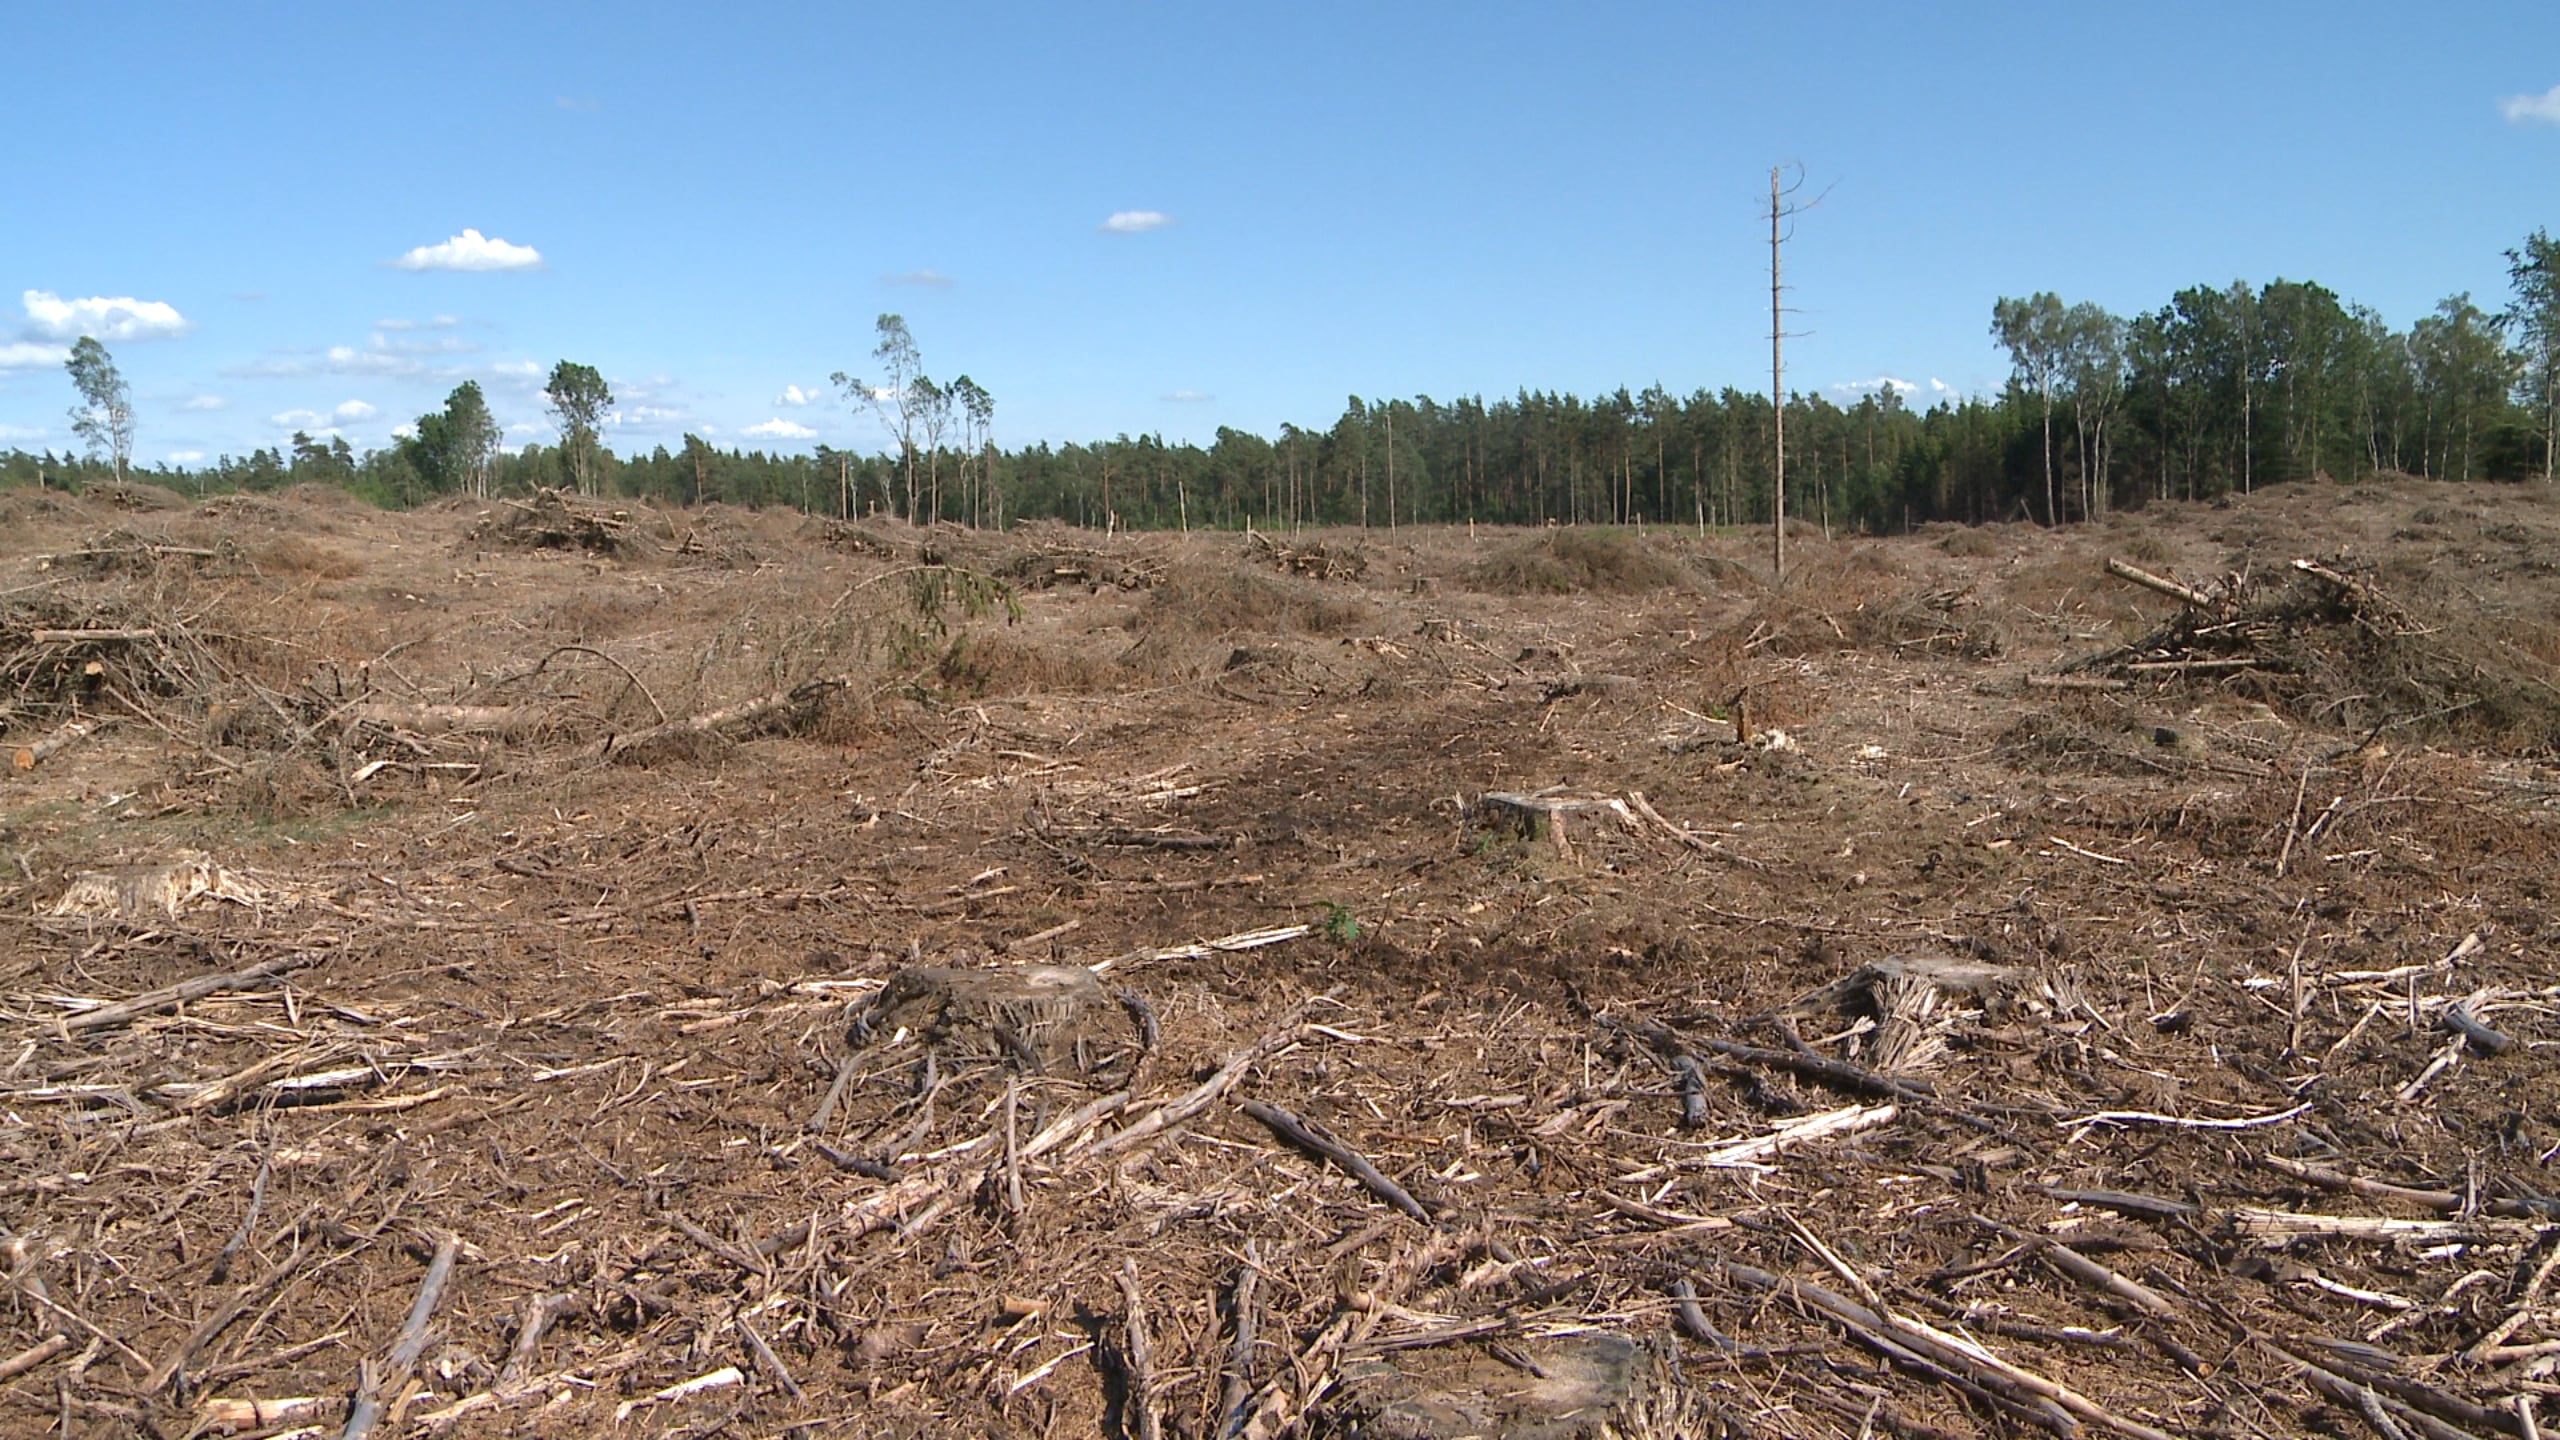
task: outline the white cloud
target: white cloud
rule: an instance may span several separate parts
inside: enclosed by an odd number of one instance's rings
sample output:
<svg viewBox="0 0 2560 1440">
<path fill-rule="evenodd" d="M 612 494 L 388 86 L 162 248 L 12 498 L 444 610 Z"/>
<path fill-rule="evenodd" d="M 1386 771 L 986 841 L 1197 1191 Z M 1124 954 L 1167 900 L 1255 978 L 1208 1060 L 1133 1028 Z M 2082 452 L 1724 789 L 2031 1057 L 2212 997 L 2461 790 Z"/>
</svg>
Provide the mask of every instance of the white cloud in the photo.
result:
<svg viewBox="0 0 2560 1440">
<path fill-rule="evenodd" d="M 393 268 L 411 271 L 460 271 L 475 272 L 538 270 L 546 267 L 543 258 L 535 248 L 485 236 L 476 229 L 466 228 L 459 235 L 439 244 L 414 248 L 388 263 Z"/>
<path fill-rule="evenodd" d="M 326 417 L 308 409 L 290 409 L 270 416 L 271 422 L 281 428 L 309 431 L 326 425 Z"/>
<path fill-rule="evenodd" d="M 543 432 L 551 430 L 552 426 L 544 422 L 524 421 L 510 424 L 505 427 L 507 432 L 513 434 Z"/>
<path fill-rule="evenodd" d="M 782 419 L 776 418 L 762 423 L 745 427 L 743 433 L 763 438 L 800 440 L 814 438 L 818 432 L 812 428 Z"/>
<path fill-rule="evenodd" d="M 396 353 L 340 345 L 330 347 L 316 356 L 306 354 L 260 361 L 225 368 L 221 373 L 234 378 L 294 378 L 325 374 L 379 378 L 411 378 L 430 374 L 428 367 L 416 358 Z"/>
<path fill-rule="evenodd" d="M 1863 396 L 1889 389 L 1904 395 L 1915 393 L 1921 388 L 1918 384 L 1889 375 L 1881 375 L 1871 379 L 1836 383 L 1828 387 L 1834 394 L 1844 396 Z"/>
<path fill-rule="evenodd" d="M 804 407 L 812 404 L 821 397 L 823 392 L 804 389 L 794 384 L 787 386 L 774 401 L 776 405 L 790 407 Z"/>
<path fill-rule="evenodd" d="M 28 427 L 0 424 L 0 440 L 9 440 L 36 439 L 48 433 L 43 427 Z"/>
<path fill-rule="evenodd" d="M 418 431 L 414 423 L 403 423 L 394 427 L 391 433 L 394 438 L 403 440 L 416 438 Z"/>
<path fill-rule="evenodd" d="M 1175 403 L 1205 403 L 1214 401 L 1214 395 L 1192 389 L 1180 389 L 1166 393 L 1159 398 L 1165 401 Z"/>
<path fill-rule="evenodd" d="M 2500 112 L 2509 123 L 2520 125 L 2535 123 L 2560 125 L 2560 84 L 2538 95 L 2515 95 L 2502 98 L 2499 103 Z"/>
<path fill-rule="evenodd" d="M 1164 227 L 1172 222 L 1172 217 L 1162 212 L 1147 210 L 1114 212 L 1099 227 L 1102 231 L 1118 234 L 1142 233 Z"/>
<path fill-rule="evenodd" d="M 490 369 L 494 375 L 518 378 L 540 378 L 545 374 L 538 362 L 526 360 L 496 362 Z"/>
<path fill-rule="evenodd" d="M 371 418 L 378 413 L 377 407 L 359 399 L 351 399 L 336 406 L 333 412 L 334 418 L 342 422 L 354 422 Z"/>
<path fill-rule="evenodd" d="M 447 314 L 439 314 L 423 321 L 404 318 L 391 318 L 378 321 L 374 328 L 379 331 L 392 332 L 403 332 L 417 330 L 441 330 L 457 328 L 460 323 L 457 317 Z"/>
<path fill-rule="evenodd" d="M 184 449 L 167 452 L 166 459 L 168 463 L 184 465 L 198 463 L 206 458 L 206 452 L 196 449 Z"/>
<path fill-rule="evenodd" d="M 208 412 L 217 411 L 227 408 L 231 402 L 225 397 L 208 393 L 193 395 L 182 401 L 178 407 L 181 411 L 192 412 Z"/>
<path fill-rule="evenodd" d="M 25 342 L 0 343 L 0 371 L 47 368 L 63 364 L 68 359 L 68 350 L 64 347 Z"/>
<path fill-rule="evenodd" d="M 179 311 L 165 302 L 140 300 L 129 297 L 65 299 L 51 292 L 31 289 L 21 293 L 27 318 L 26 333 L 33 338 L 69 341 L 88 334 L 106 342 L 176 337 L 192 328 Z"/>
<path fill-rule="evenodd" d="M 886 285 L 934 289 L 948 289 L 954 283 L 949 276 L 929 268 L 907 272 L 884 275 L 881 282 Z"/>
</svg>

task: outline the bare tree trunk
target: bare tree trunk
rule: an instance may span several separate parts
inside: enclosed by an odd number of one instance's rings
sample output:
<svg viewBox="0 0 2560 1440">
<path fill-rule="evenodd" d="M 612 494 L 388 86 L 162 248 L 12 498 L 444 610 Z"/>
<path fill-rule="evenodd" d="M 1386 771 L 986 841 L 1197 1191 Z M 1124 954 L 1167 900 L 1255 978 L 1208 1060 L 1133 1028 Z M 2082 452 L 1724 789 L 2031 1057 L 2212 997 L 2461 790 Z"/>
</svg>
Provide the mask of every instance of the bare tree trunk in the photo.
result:
<svg viewBox="0 0 2560 1440">
<path fill-rule="evenodd" d="M 1773 489 L 1773 576 L 1782 582 L 1785 571 L 1785 467 L 1782 339 L 1781 230 L 1781 169 L 1774 166 L 1771 172 L 1770 225 L 1772 316 Z"/>
</svg>

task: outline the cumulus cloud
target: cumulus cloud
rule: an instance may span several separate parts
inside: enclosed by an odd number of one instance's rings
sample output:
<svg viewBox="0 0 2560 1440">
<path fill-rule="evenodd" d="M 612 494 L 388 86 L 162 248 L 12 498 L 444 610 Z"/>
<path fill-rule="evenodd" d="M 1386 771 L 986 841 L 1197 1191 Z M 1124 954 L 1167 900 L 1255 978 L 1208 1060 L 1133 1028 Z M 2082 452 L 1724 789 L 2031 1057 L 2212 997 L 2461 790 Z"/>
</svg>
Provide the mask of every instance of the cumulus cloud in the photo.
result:
<svg viewBox="0 0 2560 1440">
<path fill-rule="evenodd" d="M 198 463 L 206 458 L 206 452 L 198 449 L 182 449 L 168 452 L 165 459 L 168 463 L 184 465 Z"/>
<path fill-rule="evenodd" d="M 1160 397 L 1164 401 L 1183 404 L 1204 403 L 1214 401 L 1214 395 L 1208 393 L 1190 389 L 1178 389 L 1167 393 Z"/>
<path fill-rule="evenodd" d="M 27 342 L 0 342 L 0 371 L 48 368 L 61 365 L 69 358 L 67 347 Z"/>
<path fill-rule="evenodd" d="M 929 268 L 882 276 L 882 284 L 893 286 L 934 289 L 948 289 L 954 283 L 949 276 Z"/>
<path fill-rule="evenodd" d="M 40 438 L 48 432 L 42 427 L 26 427 L 4 424 L 0 424 L 0 440 L 11 441 Z"/>
<path fill-rule="evenodd" d="M 280 428 L 309 431 L 326 425 L 326 417 L 308 409 L 291 409 L 274 414 L 270 418 L 272 423 Z"/>
<path fill-rule="evenodd" d="M 542 378 L 545 373 L 539 363 L 531 360 L 500 361 L 490 367 L 493 374 L 513 378 Z"/>
<path fill-rule="evenodd" d="M 1104 232 L 1119 234 L 1136 234 L 1159 229 L 1171 223 L 1172 217 L 1162 212 L 1148 210 L 1116 211 L 1098 226 Z"/>
<path fill-rule="evenodd" d="M 404 423 L 394 427 L 391 433 L 394 438 L 404 440 L 417 438 L 418 430 L 414 423 Z"/>
<path fill-rule="evenodd" d="M 342 422 L 355 422 L 371 418 L 378 413 L 377 407 L 359 399 L 351 399 L 336 406 L 333 412 L 334 418 Z"/>
<path fill-rule="evenodd" d="M 763 438 L 802 440 L 816 437 L 817 432 L 813 428 L 775 417 L 765 422 L 745 427 L 743 433 Z"/>
<path fill-rule="evenodd" d="M 410 271 L 452 271 L 475 272 L 539 270 L 546 264 L 537 249 L 486 236 L 474 228 L 465 228 L 461 233 L 440 244 L 416 247 L 387 263 L 393 268 Z"/>
<path fill-rule="evenodd" d="M 227 408 L 231 402 L 226 397 L 212 394 L 198 394 L 189 397 L 181 402 L 178 407 L 181 411 L 194 412 L 208 412 L 217 411 Z"/>
<path fill-rule="evenodd" d="M 775 405 L 790 407 L 803 407 L 813 404 L 822 396 L 823 392 L 805 389 L 794 384 L 786 386 L 774 401 Z"/>
<path fill-rule="evenodd" d="M 158 301 L 144 301 L 129 297 L 94 297 L 66 299 L 48 291 L 29 289 L 21 294 L 27 320 L 25 330 L 29 338 L 70 341 L 85 335 L 109 342 L 176 337 L 193 327 L 174 306 Z"/>
<path fill-rule="evenodd" d="M 2500 113 L 2511 125 L 2542 124 L 2560 125 L 2560 84 L 2538 95 L 2515 95 L 2502 98 L 2499 102 Z"/>
</svg>

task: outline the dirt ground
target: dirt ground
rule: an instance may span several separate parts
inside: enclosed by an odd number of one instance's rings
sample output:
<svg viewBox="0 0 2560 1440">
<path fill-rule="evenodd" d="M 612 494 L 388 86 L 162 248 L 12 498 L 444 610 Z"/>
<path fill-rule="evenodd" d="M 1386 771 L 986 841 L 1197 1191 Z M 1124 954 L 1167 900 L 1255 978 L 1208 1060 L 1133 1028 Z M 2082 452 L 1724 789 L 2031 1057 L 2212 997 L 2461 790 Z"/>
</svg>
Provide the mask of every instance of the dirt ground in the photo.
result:
<svg viewBox="0 0 2560 1440">
<path fill-rule="evenodd" d="M 417 1435 L 2518 1435 L 2560 1412 L 2560 1202 L 2542 1189 L 2560 1141 L 2560 975 L 2560 507 L 2534 487 L 2306 486 L 2053 532 L 2022 526 L 1831 542 L 1807 530 L 1772 588 L 1761 534 L 1416 531 L 1108 536 L 1040 527 L 1003 535 L 541 501 L 381 514 L 321 491 L 187 503 L 150 490 L 0 499 L 0 1435 Z M 2200 591 L 2193 606 L 2107 574 L 2110 558 Z"/>
</svg>

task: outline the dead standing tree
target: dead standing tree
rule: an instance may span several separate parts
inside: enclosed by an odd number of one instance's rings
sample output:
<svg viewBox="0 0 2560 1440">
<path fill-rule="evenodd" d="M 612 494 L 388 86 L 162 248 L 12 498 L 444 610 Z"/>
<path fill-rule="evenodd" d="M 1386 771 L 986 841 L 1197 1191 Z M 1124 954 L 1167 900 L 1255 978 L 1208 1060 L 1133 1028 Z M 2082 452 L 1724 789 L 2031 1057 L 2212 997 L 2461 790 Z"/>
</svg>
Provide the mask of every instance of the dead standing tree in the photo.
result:
<svg viewBox="0 0 2560 1440">
<path fill-rule="evenodd" d="M 1804 173 L 1800 163 L 1790 166 L 1773 166 L 1770 172 L 1769 218 L 1771 262 L 1773 457 L 1773 578 L 1782 582 L 1785 575 L 1785 443 L 1783 373 L 1783 341 L 1790 333 L 1783 330 L 1782 244 L 1788 235 L 1784 222 L 1819 204 L 1822 197 L 1799 204 L 1788 199 L 1803 187 Z M 1785 175 L 1791 167 L 1795 173 L 1794 183 L 1786 183 Z"/>
</svg>

